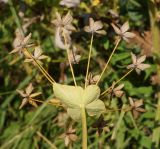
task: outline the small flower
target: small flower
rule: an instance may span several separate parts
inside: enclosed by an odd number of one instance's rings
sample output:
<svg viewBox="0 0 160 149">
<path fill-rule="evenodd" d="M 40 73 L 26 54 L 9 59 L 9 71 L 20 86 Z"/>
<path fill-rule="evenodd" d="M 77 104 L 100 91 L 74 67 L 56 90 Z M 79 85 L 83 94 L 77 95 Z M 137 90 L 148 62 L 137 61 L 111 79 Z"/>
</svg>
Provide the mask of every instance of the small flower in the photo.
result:
<svg viewBox="0 0 160 149">
<path fill-rule="evenodd" d="M 41 61 L 42 59 L 46 59 L 48 57 L 44 55 L 42 55 L 42 51 L 40 47 L 38 46 L 39 47 L 35 47 L 34 54 L 33 53 L 33 58 L 39 62 L 41 65 L 42 62 Z M 34 62 L 32 58 L 31 59 L 29 55 L 25 53 L 27 55 L 25 56 L 30 58 L 27 58 L 26 57 L 25 62 Z"/>
<path fill-rule="evenodd" d="M 147 64 L 142 63 L 145 61 L 146 57 L 146 55 L 140 56 L 142 57 L 137 58 L 135 54 L 131 53 L 132 61 L 133 63 L 127 66 L 127 69 L 135 69 L 138 74 L 140 74 L 140 72 L 150 67 L 150 66 L 151 65 Z"/>
<path fill-rule="evenodd" d="M 111 125 L 108 125 L 109 121 L 104 120 L 104 119 L 103 115 L 100 115 L 100 116 L 96 122 L 94 123 L 93 123 L 92 127 L 98 129 L 97 132 L 98 130 L 98 135 L 100 136 L 102 134 L 103 130 L 109 132 L 110 130 Z"/>
<path fill-rule="evenodd" d="M 117 34 L 127 42 L 129 42 L 129 38 L 130 39 L 135 37 L 135 34 L 131 32 L 128 32 L 129 28 L 129 24 L 128 21 L 124 23 L 120 28 L 113 24 L 114 23 L 111 24 L 113 28 L 116 33 Z"/>
<path fill-rule="evenodd" d="M 65 29 L 69 31 L 74 31 L 75 29 L 75 28 L 72 24 L 73 18 L 70 13 L 69 11 L 64 17 L 60 17 L 62 16 L 57 12 L 56 13 L 56 19 L 51 22 L 57 27 L 59 27 Z"/>
<path fill-rule="evenodd" d="M 37 107 L 37 103 L 33 100 L 33 97 L 35 97 L 41 94 L 41 92 L 33 93 L 32 94 L 33 90 L 33 87 L 31 83 L 30 83 L 25 90 L 26 91 L 22 90 L 17 90 L 18 93 L 23 97 L 22 102 L 19 108 L 20 109 L 24 107 L 27 103 L 30 103 L 32 106 Z"/>
<path fill-rule="evenodd" d="M 70 13 L 69 12 L 65 15 L 67 16 L 61 17 L 59 13 L 57 11 L 56 16 L 57 18 L 51 22 L 56 26 L 55 37 L 55 42 L 56 46 L 62 49 L 66 49 L 68 46 L 68 49 L 71 45 L 71 39 L 70 34 L 73 33 L 71 32 L 75 30 L 75 27 L 71 24 L 73 20 L 73 19 Z"/>
<path fill-rule="evenodd" d="M 29 44 L 29 41 L 31 37 L 31 33 L 25 37 L 21 36 L 19 36 L 19 39 L 16 39 L 20 42 L 18 43 L 17 43 L 15 48 L 10 52 L 10 54 L 20 52 L 21 53 L 24 48 L 28 48 L 33 46 L 33 44 Z"/>
<path fill-rule="evenodd" d="M 59 138 L 64 139 L 65 145 L 68 146 L 71 144 L 73 143 L 71 142 L 75 142 L 78 138 L 76 134 L 75 135 L 76 130 L 71 127 L 73 126 L 70 126 L 68 130 L 59 137 Z"/>
<path fill-rule="evenodd" d="M 99 80 L 100 76 L 101 75 L 95 75 L 94 77 L 92 73 L 89 73 L 87 81 L 87 86 L 93 84 L 97 84 L 95 83 Z"/>
<path fill-rule="evenodd" d="M 78 64 L 81 58 L 81 57 L 82 56 L 77 54 L 77 50 L 76 47 L 72 47 L 74 48 L 70 50 L 69 53 L 69 58 L 71 62 L 71 63 L 76 64 Z"/>
<path fill-rule="evenodd" d="M 111 87 L 111 92 L 110 90 L 111 94 L 111 95 L 115 95 L 116 97 L 121 98 L 123 96 L 124 92 L 125 91 L 120 90 L 124 87 L 124 84 L 120 84 L 119 86 L 115 87 L 115 83 L 114 81 Z"/>
<path fill-rule="evenodd" d="M 93 18 L 90 18 L 89 21 L 89 26 L 85 26 L 84 29 L 86 32 L 92 33 L 96 33 L 104 35 L 107 33 L 103 30 L 101 30 L 103 26 L 102 22 L 100 21 L 94 21 Z"/>
<path fill-rule="evenodd" d="M 59 4 L 63 6 L 65 6 L 69 8 L 73 7 L 77 7 L 80 3 L 80 0 L 61 0 Z"/>
<path fill-rule="evenodd" d="M 129 101 L 131 106 L 133 115 L 135 119 L 138 118 L 139 114 L 143 112 L 146 112 L 146 110 L 140 107 L 143 105 L 143 100 L 142 99 L 134 101 L 131 97 L 129 97 Z"/>
</svg>

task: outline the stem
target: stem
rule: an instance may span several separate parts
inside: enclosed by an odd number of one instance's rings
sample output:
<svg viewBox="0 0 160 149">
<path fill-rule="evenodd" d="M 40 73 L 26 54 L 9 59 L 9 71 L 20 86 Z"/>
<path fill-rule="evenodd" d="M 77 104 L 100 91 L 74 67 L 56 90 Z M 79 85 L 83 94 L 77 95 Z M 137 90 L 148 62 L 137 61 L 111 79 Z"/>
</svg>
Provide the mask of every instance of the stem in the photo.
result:
<svg viewBox="0 0 160 149">
<path fill-rule="evenodd" d="M 25 49 L 29 55 L 31 59 L 35 62 L 36 65 L 43 74 L 48 80 L 51 84 L 55 83 L 55 81 L 47 72 L 43 67 L 43 66 L 40 65 L 37 61 L 32 55 L 28 49 Z"/>
<path fill-rule="evenodd" d="M 69 57 L 69 49 L 67 45 L 66 37 L 64 31 L 63 33 L 64 40 L 65 42 L 65 46 L 67 51 L 67 55 L 70 67 L 73 79 L 75 86 L 77 86 L 77 84 L 75 78 L 74 71 Z"/>
<path fill-rule="evenodd" d="M 117 81 L 115 82 L 115 86 L 117 84 L 123 79 L 131 73 L 134 69 L 129 70 L 126 74 L 125 74 Z M 101 96 L 105 94 L 109 91 L 112 86 L 111 85 L 108 89 L 101 93 Z"/>
<path fill-rule="evenodd" d="M 87 149 L 87 129 L 86 116 L 85 108 L 83 106 L 81 110 L 82 118 L 82 134 L 83 132 L 82 137 L 82 147 L 83 149 Z"/>
<path fill-rule="evenodd" d="M 85 89 L 87 85 L 87 81 L 89 70 L 90 62 L 92 49 L 93 39 L 93 35 L 95 34 L 92 33 L 90 44 L 90 48 L 88 58 L 87 68 L 85 80 Z"/>
<path fill-rule="evenodd" d="M 121 39 L 120 37 L 117 41 L 117 42 L 108 60 L 101 74 L 99 79 L 96 83 L 97 86 L 102 77 L 111 59 L 113 55 L 121 40 Z"/>
<path fill-rule="evenodd" d="M 57 149 L 57 147 L 49 140 L 40 132 L 38 131 L 35 133 L 40 137 L 49 145 L 51 145 L 49 146 L 53 149 Z"/>
<path fill-rule="evenodd" d="M 22 34 L 23 35 L 24 35 L 24 31 L 22 26 L 18 15 L 17 14 L 13 4 L 12 0 L 8 0 L 10 1 L 8 2 L 10 7 L 11 12 L 14 18 L 16 23 Z"/>
</svg>

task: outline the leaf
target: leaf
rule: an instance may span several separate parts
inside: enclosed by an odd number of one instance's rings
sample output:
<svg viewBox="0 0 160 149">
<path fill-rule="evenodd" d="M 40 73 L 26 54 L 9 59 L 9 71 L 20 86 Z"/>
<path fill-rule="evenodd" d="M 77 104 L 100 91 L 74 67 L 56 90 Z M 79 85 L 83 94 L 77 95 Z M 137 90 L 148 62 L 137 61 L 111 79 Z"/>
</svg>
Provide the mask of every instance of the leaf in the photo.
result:
<svg viewBox="0 0 160 149">
<path fill-rule="evenodd" d="M 54 93 L 56 97 L 60 99 L 62 103 L 63 103 L 67 106 L 71 108 L 75 108 L 80 106 L 78 105 L 80 105 L 82 101 L 82 97 L 83 91 L 82 87 L 75 86 L 63 85 L 55 83 L 54 82 L 53 87 Z"/>
<path fill-rule="evenodd" d="M 95 115 L 100 114 L 105 111 L 105 107 L 104 103 L 100 100 L 99 99 L 92 102 L 86 106 L 87 113 L 91 116 Z"/>
<path fill-rule="evenodd" d="M 96 85 L 89 85 L 89 87 L 88 85 L 84 91 L 83 97 L 83 101 L 84 105 L 88 104 L 95 100 L 99 98 L 100 94 L 100 90 L 98 86 Z"/>
<path fill-rule="evenodd" d="M 78 121 L 81 119 L 81 109 L 79 108 L 74 109 L 72 108 L 68 108 L 67 111 L 68 114 L 73 120 Z"/>
</svg>

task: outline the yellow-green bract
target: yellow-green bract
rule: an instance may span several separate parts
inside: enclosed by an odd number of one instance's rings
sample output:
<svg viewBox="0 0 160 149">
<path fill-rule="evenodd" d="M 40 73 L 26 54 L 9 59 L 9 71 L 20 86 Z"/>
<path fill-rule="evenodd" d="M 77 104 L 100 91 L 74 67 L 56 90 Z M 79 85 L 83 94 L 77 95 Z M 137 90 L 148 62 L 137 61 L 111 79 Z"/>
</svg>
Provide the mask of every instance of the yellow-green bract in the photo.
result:
<svg viewBox="0 0 160 149">
<path fill-rule="evenodd" d="M 98 99 L 100 95 L 100 90 L 98 86 L 96 85 L 91 85 L 87 86 L 84 90 L 82 87 L 78 86 L 63 85 L 56 83 L 54 83 L 53 86 L 53 90 L 55 95 L 60 101 L 66 105 L 68 109 L 67 110 L 68 114 L 75 120 L 77 121 L 78 120 L 81 118 L 81 109 L 84 108 L 86 109 L 87 113 L 91 116 L 95 115 L 100 114 L 105 111 L 105 107 L 104 103 L 100 100 Z"/>
</svg>

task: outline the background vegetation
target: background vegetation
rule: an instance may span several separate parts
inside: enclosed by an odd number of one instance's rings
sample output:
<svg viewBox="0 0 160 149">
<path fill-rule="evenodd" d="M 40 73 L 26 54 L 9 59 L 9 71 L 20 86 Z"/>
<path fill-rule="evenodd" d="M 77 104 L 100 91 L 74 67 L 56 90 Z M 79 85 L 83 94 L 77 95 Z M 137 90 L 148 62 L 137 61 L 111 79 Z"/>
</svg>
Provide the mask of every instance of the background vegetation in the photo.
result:
<svg viewBox="0 0 160 149">
<path fill-rule="evenodd" d="M 88 24 L 88 18 L 92 17 L 96 20 L 101 20 L 107 33 L 105 36 L 96 35 L 93 44 L 93 51 L 91 65 L 92 74 L 98 74 L 99 70 L 103 68 L 114 46 L 114 31 L 111 26 L 111 22 L 121 24 L 128 20 L 132 31 L 136 34 L 136 37 L 128 43 L 122 41 L 114 55 L 101 83 L 101 88 L 104 89 L 111 85 L 113 81 L 118 80 L 126 71 L 126 66 L 131 63 L 130 52 L 132 51 L 137 54 L 147 54 L 147 62 L 152 66 L 138 76 L 135 71 L 122 81 L 125 85 L 124 89 L 125 94 L 121 99 L 117 98 L 112 99 L 110 109 L 120 109 L 122 104 L 127 102 L 127 98 L 131 96 L 135 98 L 144 100 L 144 106 L 147 111 L 139 116 L 139 118 L 135 120 L 130 112 L 127 112 L 123 118 L 124 112 L 117 110 L 108 112 L 104 117 L 108 122 L 108 126 L 112 125 L 109 131 L 103 131 L 100 137 L 96 133 L 96 129 L 91 127 L 97 118 L 87 118 L 88 128 L 88 148 L 103 149 L 125 149 L 160 148 L 160 95 L 159 91 L 160 81 L 160 62 L 159 58 L 160 44 L 160 29 L 160 16 L 157 15 L 160 10 L 160 2 L 157 0 L 153 1 L 149 0 L 91 0 L 93 1 L 86 0 L 82 1 L 76 8 L 69 8 L 59 5 L 59 0 L 7 0 L 9 1 L 0 0 L 0 148 L 7 149 L 39 149 L 52 148 L 65 148 L 64 139 L 59 138 L 66 128 L 66 116 L 63 109 L 59 109 L 55 106 L 49 105 L 45 102 L 37 108 L 28 105 L 19 111 L 21 101 L 21 97 L 17 94 L 16 89 L 24 89 L 31 81 L 35 88 L 35 90 L 44 93 L 39 97 L 45 101 L 53 98 L 53 92 L 52 88 L 48 82 L 38 70 L 32 65 L 24 63 L 23 56 L 8 55 L 13 48 L 17 28 L 23 28 L 25 34 L 32 33 L 32 41 L 41 46 L 45 55 L 49 56 L 43 65 L 56 80 L 68 84 L 73 83 L 72 77 L 68 65 L 65 51 L 55 47 L 54 39 L 55 27 L 51 22 L 55 17 L 55 11 L 64 14 L 70 11 L 74 19 L 74 25 L 77 29 L 72 35 L 72 39 L 82 57 L 79 64 L 74 65 L 76 78 L 78 82 L 82 82 L 85 75 L 90 38 L 90 36 L 83 31 L 84 26 Z M 81 148 L 81 124 L 74 123 L 78 140 L 73 143 L 73 148 Z M 109 96 L 106 99 L 106 106 L 109 102 Z"/>
</svg>

